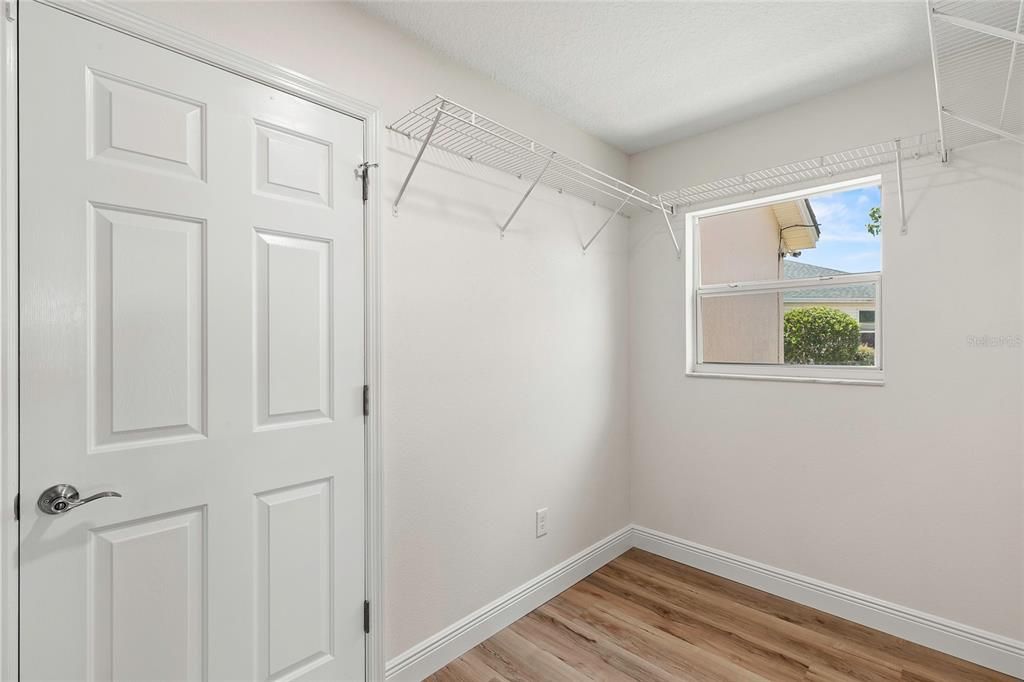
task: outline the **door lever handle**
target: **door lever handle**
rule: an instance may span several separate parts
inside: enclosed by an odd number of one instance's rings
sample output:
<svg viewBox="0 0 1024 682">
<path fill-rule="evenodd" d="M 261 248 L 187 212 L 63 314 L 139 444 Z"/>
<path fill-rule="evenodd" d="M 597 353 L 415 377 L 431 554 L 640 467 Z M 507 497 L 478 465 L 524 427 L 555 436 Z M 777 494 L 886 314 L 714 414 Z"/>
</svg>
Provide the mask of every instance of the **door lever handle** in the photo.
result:
<svg viewBox="0 0 1024 682">
<path fill-rule="evenodd" d="M 47 489 L 38 497 L 37 506 L 42 512 L 49 515 L 57 515 L 65 513 L 75 508 L 101 498 L 114 497 L 123 497 L 120 493 L 112 491 L 101 492 L 81 499 L 78 491 L 75 487 L 69 484 L 58 484 Z"/>
</svg>

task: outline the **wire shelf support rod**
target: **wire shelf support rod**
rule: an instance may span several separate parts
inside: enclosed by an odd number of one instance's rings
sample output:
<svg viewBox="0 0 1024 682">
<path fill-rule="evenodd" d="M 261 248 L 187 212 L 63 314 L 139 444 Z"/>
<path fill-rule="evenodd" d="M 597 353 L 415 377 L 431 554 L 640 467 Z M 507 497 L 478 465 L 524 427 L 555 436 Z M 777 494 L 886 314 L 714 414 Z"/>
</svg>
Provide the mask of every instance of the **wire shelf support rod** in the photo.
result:
<svg viewBox="0 0 1024 682">
<path fill-rule="evenodd" d="M 442 103 L 438 108 L 432 123 L 426 135 L 409 171 L 399 191 L 393 204 L 392 211 L 393 215 L 397 216 L 399 204 L 405 192 L 416 169 L 420 162 L 425 150 L 430 142 L 444 109 L 445 103 Z"/>
<path fill-rule="evenodd" d="M 512 221 L 516 216 L 523 205 L 530 196 L 539 182 L 546 172 L 554 159 L 554 152 L 552 152 L 542 169 L 537 175 L 529 187 L 524 195 L 519 201 L 510 215 L 503 225 L 500 226 L 500 234 L 503 239 L 506 230 Z"/>
<path fill-rule="evenodd" d="M 635 189 L 624 198 L 618 208 L 613 212 L 609 216 L 600 227 L 582 247 L 584 255 L 586 254 L 587 250 L 591 245 L 604 230 L 611 221 L 617 216 L 624 206 L 628 203 L 635 193 Z"/>
</svg>

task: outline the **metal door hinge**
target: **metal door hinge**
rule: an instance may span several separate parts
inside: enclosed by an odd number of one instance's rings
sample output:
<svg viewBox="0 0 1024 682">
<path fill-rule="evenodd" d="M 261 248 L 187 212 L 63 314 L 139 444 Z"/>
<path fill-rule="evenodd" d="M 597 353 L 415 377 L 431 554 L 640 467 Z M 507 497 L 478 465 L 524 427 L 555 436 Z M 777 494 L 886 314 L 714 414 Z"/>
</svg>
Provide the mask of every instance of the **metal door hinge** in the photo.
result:
<svg viewBox="0 0 1024 682">
<path fill-rule="evenodd" d="M 368 385 L 363 385 L 363 395 L 362 399 L 363 409 L 363 416 L 365 417 L 369 416 L 370 410 L 370 389 Z"/>
<path fill-rule="evenodd" d="M 362 199 L 364 203 L 369 199 L 369 168 L 374 167 L 379 167 L 378 163 L 363 162 L 357 166 L 356 175 L 361 178 L 362 184 Z"/>
<path fill-rule="evenodd" d="M 15 495 L 14 502 L 14 518 L 16 522 L 20 520 L 20 493 Z"/>
<path fill-rule="evenodd" d="M 365 634 L 369 634 L 370 630 L 370 604 L 368 600 L 365 600 L 363 607 L 363 629 Z"/>
</svg>

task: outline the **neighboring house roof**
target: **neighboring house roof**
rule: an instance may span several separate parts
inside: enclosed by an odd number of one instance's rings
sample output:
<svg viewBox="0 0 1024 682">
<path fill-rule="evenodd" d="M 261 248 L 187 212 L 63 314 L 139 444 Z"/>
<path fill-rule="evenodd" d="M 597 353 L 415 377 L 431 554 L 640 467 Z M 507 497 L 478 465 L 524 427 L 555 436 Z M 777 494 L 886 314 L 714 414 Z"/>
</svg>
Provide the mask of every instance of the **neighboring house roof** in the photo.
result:
<svg viewBox="0 0 1024 682">
<path fill-rule="evenodd" d="M 783 260 L 784 279 L 799 279 L 839 275 L 852 274 L 845 271 L 815 265 L 788 257 Z"/>
<path fill-rule="evenodd" d="M 857 283 L 822 288 L 804 289 L 788 291 L 784 294 L 784 302 L 813 301 L 824 300 L 837 302 L 871 300 L 875 298 L 874 285 L 867 283 Z M 783 261 L 784 279 L 802 279 L 840 275 L 852 274 L 847 272 L 797 261 L 786 257 Z"/>
</svg>

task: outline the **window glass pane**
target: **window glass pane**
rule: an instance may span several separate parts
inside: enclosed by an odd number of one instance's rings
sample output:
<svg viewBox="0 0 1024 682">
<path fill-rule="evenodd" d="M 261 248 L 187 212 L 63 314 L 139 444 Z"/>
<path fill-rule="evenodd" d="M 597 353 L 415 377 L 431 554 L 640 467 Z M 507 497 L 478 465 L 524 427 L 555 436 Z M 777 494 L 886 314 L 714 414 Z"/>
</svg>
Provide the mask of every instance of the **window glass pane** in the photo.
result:
<svg viewBox="0 0 1024 682">
<path fill-rule="evenodd" d="M 754 281 L 777 281 L 781 279 L 801 279 L 881 271 L 881 227 L 874 219 L 880 217 L 880 191 L 876 185 L 818 196 L 781 201 L 768 205 L 700 218 L 698 228 L 701 285 L 708 285 Z"/>
<path fill-rule="evenodd" d="M 821 233 L 813 247 L 801 249 L 799 253 L 787 252 L 784 258 L 784 279 L 793 279 L 853 273 L 881 272 L 881 199 L 879 186 L 870 186 L 810 197 L 808 201 Z"/>
<path fill-rule="evenodd" d="M 714 296 L 702 295 L 700 313 L 701 363 L 789 365 L 874 366 L 875 330 L 862 330 L 859 320 L 859 311 L 875 311 L 877 286 L 873 283 L 854 283 L 771 292 L 741 293 Z"/>
</svg>

